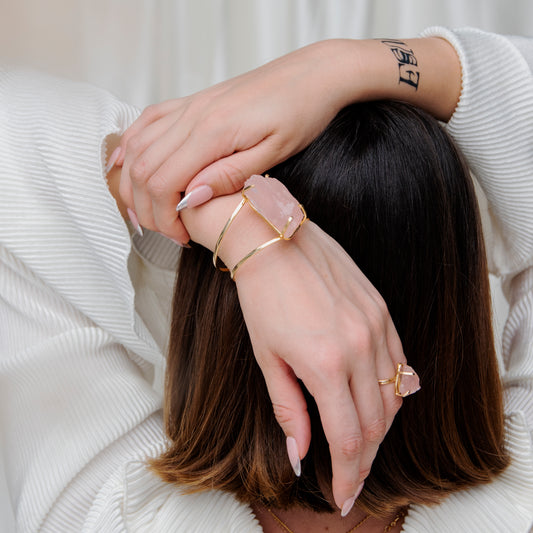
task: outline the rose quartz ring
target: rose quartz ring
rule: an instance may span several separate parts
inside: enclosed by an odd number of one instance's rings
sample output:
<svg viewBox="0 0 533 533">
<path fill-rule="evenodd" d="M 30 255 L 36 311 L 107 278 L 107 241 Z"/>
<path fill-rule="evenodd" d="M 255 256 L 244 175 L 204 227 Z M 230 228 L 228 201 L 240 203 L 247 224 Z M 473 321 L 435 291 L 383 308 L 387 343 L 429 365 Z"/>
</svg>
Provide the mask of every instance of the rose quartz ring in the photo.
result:
<svg viewBox="0 0 533 533">
<path fill-rule="evenodd" d="M 306 219 L 306 214 L 304 209 L 281 182 L 276 179 L 259 175 L 253 175 L 245 182 L 242 194 L 248 201 L 250 205 L 279 235 L 283 240 L 290 240 Z"/>
<path fill-rule="evenodd" d="M 398 363 L 397 366 L 395 375 L 391 378 L 378 380 L 379 385 L 395 384 L 395 394 L 401 397 L 405 397 L 416 392 L 421 388 L 418 376 L 412 367 L 402 363 Z"/>
</svg>

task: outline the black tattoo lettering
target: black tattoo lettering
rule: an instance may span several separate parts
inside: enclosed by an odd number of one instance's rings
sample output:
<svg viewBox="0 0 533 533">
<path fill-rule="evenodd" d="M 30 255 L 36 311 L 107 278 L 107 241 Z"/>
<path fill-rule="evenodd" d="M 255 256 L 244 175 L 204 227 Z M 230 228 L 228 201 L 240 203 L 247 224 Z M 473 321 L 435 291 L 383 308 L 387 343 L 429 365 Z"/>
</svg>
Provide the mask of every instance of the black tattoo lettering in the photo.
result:
<svg viewBox="0 0 533 533">
<path fill-rule="evenodd" d="M 405 83 L 417 90 L 420 77 L 417 60 L 412 49 L 408 48 L 404 42 L 396 40 L 381 40 L 382 43 L 389 47 L 398 62 L 399 72 L 399 83 Z"/>
</svg>

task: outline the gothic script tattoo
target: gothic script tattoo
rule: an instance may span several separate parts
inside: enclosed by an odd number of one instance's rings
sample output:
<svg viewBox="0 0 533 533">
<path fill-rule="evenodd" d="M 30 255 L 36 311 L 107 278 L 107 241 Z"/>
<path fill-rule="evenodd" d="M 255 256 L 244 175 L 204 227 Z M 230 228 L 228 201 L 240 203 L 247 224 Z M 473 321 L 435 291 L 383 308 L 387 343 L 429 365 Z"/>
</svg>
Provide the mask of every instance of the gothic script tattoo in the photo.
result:
<svg viewBox="0 0 533 533">
<path fill-rule="evenodd" d="M 412 49 L 408 48 L 404 42 L 396 40 L 382 40 L 381 42 L 390 48 L 398 62 L 399 70 L 399 83 L 405 83 L 413 87 L 417 91 L 420 75 L 417 61 Z"/>
</svg>

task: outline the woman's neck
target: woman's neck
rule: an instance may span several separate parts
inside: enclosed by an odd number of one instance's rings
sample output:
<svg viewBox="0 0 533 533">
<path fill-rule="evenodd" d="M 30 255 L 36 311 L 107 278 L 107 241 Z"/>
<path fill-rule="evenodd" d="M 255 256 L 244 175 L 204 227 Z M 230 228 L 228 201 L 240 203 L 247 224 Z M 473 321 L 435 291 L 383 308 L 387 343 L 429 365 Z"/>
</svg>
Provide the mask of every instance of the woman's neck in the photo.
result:
<svg viewBox="0 0 533 533">
<path fill-rule="evenodd" d="M 261 504 L 254 504 L 252 508 L 265 533 L 320 533 L 346 533 L 351 530 L 355 533 L 383 533 L 387 527 L 396 517 L 395 513 L 385 519 L 379 519 L 372 517 L 365 520 L 366 513 L 356 507 L 345 517 L 341 519 L 340 512 L 330 513 L 318 513 L 308 509 L 297 507 L 286 510 L 272 508 L 270 510 Z M 403 521 L 403 517 L 388 532 L 397 533 L 401 532 Z"/>
</svg>

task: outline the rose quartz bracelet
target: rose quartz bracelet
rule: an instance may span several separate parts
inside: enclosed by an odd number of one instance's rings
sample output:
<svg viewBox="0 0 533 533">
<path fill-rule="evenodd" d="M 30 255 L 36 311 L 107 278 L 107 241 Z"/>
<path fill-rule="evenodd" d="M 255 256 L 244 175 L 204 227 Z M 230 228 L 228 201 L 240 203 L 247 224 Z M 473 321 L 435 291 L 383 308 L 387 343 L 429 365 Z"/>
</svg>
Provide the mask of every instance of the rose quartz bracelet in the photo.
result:
<svg viewBox="0 0 533 533">
<path fill-rule="evenodd" d="M 281 182 L 269 176 L 253 175 L 245 182 L 242 192 L 242 199 L 224 226 L 218 238 L 213 255 L 213 264 L 221 270 L 230 272 L 231 279 L 234 279 L 236 271 L 247 260 L 258 252 L 276 242 L 283 240 L 290 240 L 308 218 L 304 209 Z M 279 235 L 253 249 L 240 260 L 230 269 L 217 266 L 218 253 L 224 236 L 241 209 L 247 203 Z"/>
</svg>

